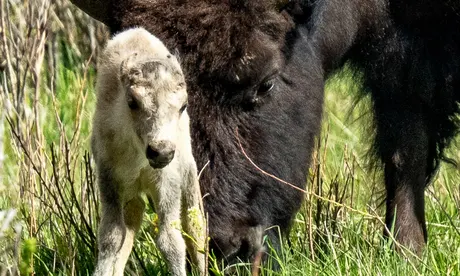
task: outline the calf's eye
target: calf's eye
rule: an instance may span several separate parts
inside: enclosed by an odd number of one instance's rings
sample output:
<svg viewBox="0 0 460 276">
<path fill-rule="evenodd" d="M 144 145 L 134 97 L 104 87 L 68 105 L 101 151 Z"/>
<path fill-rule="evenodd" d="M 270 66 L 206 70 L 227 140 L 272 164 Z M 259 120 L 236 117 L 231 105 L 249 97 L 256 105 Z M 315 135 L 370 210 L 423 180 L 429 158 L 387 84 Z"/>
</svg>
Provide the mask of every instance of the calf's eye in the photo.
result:
<svg viewBox="0 0 460 276">
<path fill-rule="evenodd" d="M 127 100 L 128 106 L 131 110 L 135 110 L 139 109 L 139 104 L 133 96 L 128 96 Z"/>
<path fill-rule="evenodd" d="M 129 101 L 128 99 L 128 105 L 131 110 L 135 110 L 139 108 L 138 104 L 134 99 L 130 99 Z"/>
<path fill-rule="evenodd" d="M 142 71 L 139 69 L 133 69 L 135 68 L 131 69 L 130 74 L 130 76 L 134 78 L 138 78 L 142 77 Z"/>
</svg>

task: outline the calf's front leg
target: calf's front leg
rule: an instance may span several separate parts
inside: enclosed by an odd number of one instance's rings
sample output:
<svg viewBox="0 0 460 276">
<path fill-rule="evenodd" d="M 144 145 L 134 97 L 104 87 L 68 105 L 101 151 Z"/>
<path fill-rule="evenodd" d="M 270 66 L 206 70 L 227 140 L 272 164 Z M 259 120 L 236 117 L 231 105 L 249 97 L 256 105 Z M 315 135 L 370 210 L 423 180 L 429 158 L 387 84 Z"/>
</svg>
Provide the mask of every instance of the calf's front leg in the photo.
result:
<svg viewBox="0 0 460 276">
<path fill-rule="evenodd" d="M 151 194 L 154 202 L 159 221 L 159 232 L 156 238 L 156 244 L 166 261 L 172 276 L 186 276 L 186 249 L 185 242 L 182 236 L 181 229 L 180 212 L 181 214 L 181 199 L 180 186 L 176 183 L 172 183 L 168 181 L 161 181 L 156 184 L 155 192 Z"/>
<path fill-rule="evenodd" d="M 134 237 L 140 226 L 144 209 L 144 203 L 140 195 L 134 198 L 125 203 L 121 202 L 121 197 L 116 189 L 113 181 L 109 182 L 104 182 L 104 178 L 99 178 L 101 194 L 100 195 L 102 202 L 102 216 L 98 233 L 98 259 L 94 275 L 97 276 L 122 276 L 133 245 Z"/>
</svg>

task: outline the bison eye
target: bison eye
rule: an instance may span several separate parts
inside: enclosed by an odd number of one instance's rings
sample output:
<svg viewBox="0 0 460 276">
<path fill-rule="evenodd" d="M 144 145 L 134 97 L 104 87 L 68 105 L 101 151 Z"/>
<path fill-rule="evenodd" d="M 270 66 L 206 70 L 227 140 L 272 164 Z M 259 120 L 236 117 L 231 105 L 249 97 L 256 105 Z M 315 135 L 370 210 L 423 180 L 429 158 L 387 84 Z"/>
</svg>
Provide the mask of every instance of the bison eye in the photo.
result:
<svg viewBox="0 0 460 276">
<path fill-rule="evenodd" d="M 274 85 L 274 79 L 270 79 L 268 80 L 263 82 L 257 89 L 257 96 L 264 96 L 273 89 Z"/>
<path fill-rule="evenodd" d="M 187 106 L 187 104 L 185 104 L 180 108 L 179 113 L 180 114 L 182 114 L 185 110 Z"/>
</svg>

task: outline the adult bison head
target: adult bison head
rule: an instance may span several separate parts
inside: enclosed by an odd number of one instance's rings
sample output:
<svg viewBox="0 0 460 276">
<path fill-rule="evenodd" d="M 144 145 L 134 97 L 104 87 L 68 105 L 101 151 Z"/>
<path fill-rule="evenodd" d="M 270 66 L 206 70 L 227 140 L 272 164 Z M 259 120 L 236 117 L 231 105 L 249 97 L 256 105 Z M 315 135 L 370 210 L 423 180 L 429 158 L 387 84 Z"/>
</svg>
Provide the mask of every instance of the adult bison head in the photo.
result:
<svg viewBox="0 0 460 276">
<path fill-rule="evenodd" d="M 204 170 L 200 180 L 205 210 L 208 214 L 212 248 L 217 256 L 231 262 L 239 258 L 250 258 L 262 249 L 263 236 L 267 236 L 276 249 L 279 245 L 279 233 L 285 233 L 301 203 L 302 193 L 265 175 L 249 161 L 248 157 L 262 169 L 278 177 L 303 187 L 306 181 L 307 170 L 315 136 L 319 131 L 323 93 L 323 82 L 321 66 L 307 40 L 307 26 L 293 23 L 303 16 L 297 13 L 294 21 L 292 8 L 280 11 L 280 3 L 269 1 L 160 0 L 152 1 L 130 0 L 72 0 L 79 6 L 96 18 L 108 25 L 112 34 L 133 26 L 142 26 L 164 41 L 169 48 L 178 50 L 185 75 L 189 94 L 188 110 L 190 115 L 194 155 L 199 169 L 209 164 Z M 248 155 L 242 154 L 242 147 Z"/>
</svg>

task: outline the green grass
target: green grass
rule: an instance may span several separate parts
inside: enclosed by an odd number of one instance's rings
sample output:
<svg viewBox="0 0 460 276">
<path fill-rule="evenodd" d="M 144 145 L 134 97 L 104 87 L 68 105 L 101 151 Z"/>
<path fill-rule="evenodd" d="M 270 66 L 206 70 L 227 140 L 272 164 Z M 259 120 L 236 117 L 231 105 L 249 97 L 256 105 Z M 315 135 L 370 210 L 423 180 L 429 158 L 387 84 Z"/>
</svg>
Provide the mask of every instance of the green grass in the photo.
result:
<svg viewBox="0 0 460 276">
<path fill-rule="evenodd" d="M 270 251 L 280 263 L 281 269 L 275 272 L 264 267 L 259 275 L 460 275 L 460 196 L 458 168 L 443 164 L 434 182 L 426 192 L 426 214 L 428 223 L 429 241 L 423 256 L 419 259 L 410 255 L 408 251 L 398 254 L 391 249 L 392 244 L 383 239 L 383 189 L 381 172 L 372 168 L 367 155 L 372 140 L 370 104 L 367 98 L 356 104 L 355 98 L 360 88 L 351 78 L 349 70 L 345 70 L 328 81 L 322 135 L 318 141 L 321 146 L 314 155 L 308 181 L 305 203 L 296 216 L 289 239 L 292 246 L 285 245 L 279 255 Z M 4 119 L 4 153 L 7 157 L 0 169 L 3 182 L 0 186 L 0 210 L 14 209 L 18 211 L 14 220 L 7 224 L 0 214 L 0 276 L 2 271 L 15 274 L 18 270 L 24 275 L 89 275 L 93 269 L 96 253 L 95 235 L 99 217 L 93 165 L 88 157 L 90 129 L 95 99 L 94 83 L 95 71 L 80 57 L 74 56 L 64 42 L 60 49 L 60 58 L 54 87 L 49 86 L 52 74 L 42 69 L 43 77 L 39 95 L 39 124 L 8 111 L 2 111 L 1 116 L 12 120 L 12 127 Z M 164 275 L 168 269 L 155 247 L 150 228 L 154 213 L 148 209 L 127 270 L 133 274 L 146 275 Z M 232 269 L 236 275 L 247 275 L 251 272 L 246 264 L 238 264 L 231 268 L 225 268 L 215 262 L 211 269 L 218 276 Z M 25 101 L 27 108 L 33 110 L 33 89 L 28 86 Z M 458 148 L 453 145 L 448 152 L 455 160 L 460 160 Z M 10 96 L 2 92 L 0 106 L 4 110 Z M 2 72 L 1 85 L 8 81 L 7 75 Z"/>
<path fill-rule="evenodd" d="M 435 181 L 427 191 L 426 200 L 430 240 L 421 260 L 395 253 L 390 249 L 391 245 L 382 238 L 382 187 L 379 173 L 375 173 L 367 162 L 368 133 L 363 130 L 363 125 L 369 124 L 368 107 L 366 100 L 350 112 L 348 108 L 353 106 L 355 92 L 348 76 L 344 73 L 328 84 L 321 148 L 317 153 L 309 178 L 308 191 L 318 194 L 318 177 L 321 184 L 321 195 L 339 203 L 335 204 L 319 199 L 309 192 L 306 202 L 296 217 L 290 237 L 292 248 L 285 247 L 279 256 L 275 256 L 281 263 L 281 271 L 261 270 L 262 275 L 460 275 L 460 237 L 455 227 L 459 228 L 459 190 L 457 185 L 459 178 L 457 170 L 443 165 Z M 8 192 L 2 196 L 2 209 L 17 208 L 23 212 L 17 216 L 16 222 L 23 225 L 22 242 L 22 265 L 26 264 L 39 275 L 69 275 L 73 273 L 81 275 L 89 274 L 93 267 L 95 248 L 88 246 L 58 208 L 64 203 L 50 197 L 40 181 L 34 182 L 36 190 L 44 189 L 32 198 L 41 210 L 33 213 L 29 205 L 30 201 L 10 200 L 12 191 L 17 192 L 15 175 L 7 174 Z M 82 172 L 86 164 L 83 158 L 87 150 L 91 116 L 94 105 L 94 73 L 91 69 L 84 78 L 82 71 L 75 72 L 64 68 L 59 75 L 55 103 L 42 97 L 44 116 L 43 133 L 46 143 L 43 149 L 45 155 L 51 156 L 51 143 L 55 146 L 59 167 L 67 165 L 59 158 L 64 158 L 66 146 L 70 148 L 72 181 L 65 173 L 56 183 L 50 176 L 49 190 L 55 185 L 70 197 L 70 184 L 79 189 L 74 199 L 79 200 L 86 191 L 79 185 L 87 185 L 87 179 Z M 166 270 L 165 265 L 155 248 L 148 227 L 153 214 L 150 210 L 145 217 L 144 229 L 139 233 L 135 248 L 139 259 L 133 256 L 129 269 L 135 273 L 153 275 L 163 275 Z M 97 222 L 96 205 L 82 201 L 84 215 L 95 232 Z M 21 153 L 14 155 L 9 153 L 14 156 L 5 163 L 6 171 L 17 172 L 17 166 L 27 158 Z M 236 269 L 238 275 L 249 275 L 249 268 L 241 264 Z M 30 219 L 32 215 L 40 226 L 31 234 Z M 42 170 L 50 174 L 54 165 L 50 160 Z M 80 133 L 74 142 L 69 142 L 79 126 Z M 223 273 L 224 269 L 217 264 L 216 274 Z M 94 246 L 95 239 L 88 236 L 88 242 Z M 74 215 L 79 216 L 77 207 L 72 206 Z M 29 253 L 33 253 L 33 261 L 27 261 Z M 80 125 L 76 122 L 78 116 L 82 117 Z M 6 139 L 13 140 L 7 130 Z M 80 111 L 74 109 L 79 105 L 84 108 Z M 64 129 L 59 132 L 59 121 Z M 13 145 L 6 150 L 13 152 Z M 23 273 L 27 274 L 27 268 L 22 268 Z M 86 96 L 86 105 L 81 103 Z M 455 155 L 455 148 L 450 151 Z"/>
</svg>

